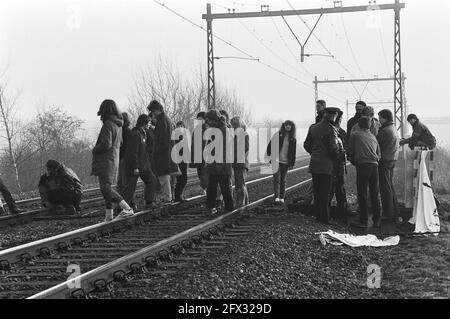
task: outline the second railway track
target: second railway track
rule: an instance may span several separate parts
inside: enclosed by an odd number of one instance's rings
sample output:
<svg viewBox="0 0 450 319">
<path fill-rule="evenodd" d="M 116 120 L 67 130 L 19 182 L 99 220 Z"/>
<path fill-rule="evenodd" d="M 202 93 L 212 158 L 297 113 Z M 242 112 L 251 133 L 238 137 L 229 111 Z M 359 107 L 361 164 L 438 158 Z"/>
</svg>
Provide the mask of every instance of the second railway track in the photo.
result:
<svg viewBox="0 0 450 319">
<path fill-rule="evenodd" d="M 186 203 L 167 207 L 156 212 L 143 212 L 131 219 L 99 224 L 13 248 L 0 251 L 0 298 L 23 298 L 32 296 L 41 297 L 66 297 L 82 295 L 93 289 L 100 289 L 109 281 L 102 279 L 105 274 L 97 271 L 108 265 L 107 277 L 117 280 L 126 277 L 127 271 L 123 271 L 123 265 L 114 265 L 118 262 L 126 261 L 126 268 L 132 267 L 136 271 L 142 267 L 142 263 L 134 263 L 130 266 L 128 262 L 130 255 L 150 249 L 158 249 L 156 255 L 148 254 L 145 260 L 150 264 L 157 264 L 161 260 L 170 260 L 173 253 L 182 251 L 193 243 L 220 231 L 223 226 L 223 222 L 246 214 L 239 214 L 242 209 L 219 217 L 205 215 L 205 209 L 201 206 L 202 196 L 196 196 Z M 99 275 L 98 279 L 86 281 L 87 286 L 80 290 L 71 290 L 64 289 L 55 293 L 39 295 L 39 293 L 53 287 L 64 286 L 70 269 L 78 269 L 80 273 Z M 272 195 L 272 180 L 269 176 L 248 183 L 251 204 L 243 209 L 248 210 Z M 309 176 L 305 165 L 288 173 L 288 185 L 304 185 Z M 116 269 L 110 270 L 111 262 Z M 215 245 L 208 245 L 209 249 L 213 249 Z M 185 258 L 186 263 L 193 259 Z"/>
</svg>

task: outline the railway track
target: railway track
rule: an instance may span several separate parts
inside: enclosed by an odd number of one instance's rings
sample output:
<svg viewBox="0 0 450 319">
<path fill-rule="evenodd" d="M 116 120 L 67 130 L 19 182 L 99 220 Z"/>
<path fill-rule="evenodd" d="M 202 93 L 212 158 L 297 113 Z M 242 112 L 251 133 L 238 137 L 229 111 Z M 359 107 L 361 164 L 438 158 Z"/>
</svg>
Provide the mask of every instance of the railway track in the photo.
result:
<svg viewBox="0 0 450 319">
<path fill-rule="evenodd" d="M 144 211 L 129 219 L 99 224 L 24 245 L 0 251 L 0 298 L 52 298 L 85 297 L 92 291 L 102 291 L 108 288 L 111 282 L 126 280 L 129 274 L 140 273 L 146 268 L 156 267 L 163 262 L 166 267 L 176 267 L 199 259 L 191 254 L 200 254 L 221 246 L 225 237 L 217 241 L 212 238 L 225 232 L 229 237 L 245 234 L 250 228 L 237 226 L 234 230 L 230 228 L 241 219 L 250 215 L 262 203 L 272 198 L 272 176 L 267 176 L 248 183 L 251 204 L 222 216 L 207 216 L 205 208 L 201 205 L 204 195 L 191 198 L 185 203 L 168 206 L 152 212 Z M 288 178 L 289 192 L 297 191 L 309 183 L 306 165 L 289 172 Z M 68 280 L 71 270 L 73 273 Z"/>
<path fill-rule="evenodd" d="M 44 216 L 48 216 L 50 213 L 49 209 L 40 207 L 41 203 L 41 199 L 39 198 L 26 199 L 28 200 L 17 201 L 17 205 L 23 210 L 27 210 L 25 212 L 17 215 L 0 216 L 0 228 L 12 227 L 29 223 L 38 218 L 42 218 Z M 92 188 L 84 191 L 83 196 L 83 200 L 81 204 L 82 211 L 80 216 L 74 216 L 71 218 L 77 218 L 85 216 L 91 210 L 95 208 L 102 207 L 104 203 L 104 199 L 101 195 L 99 188 Z M 185 189 L 199 185 L 196 172 L 192 172 L 188 174 L 188 182 Z M 258 175 L 261 164 L 252 164 L 249 170 L 249 178 L 251 178 Z M 137 197 L 143 194 L 143 183 L 139 180 L 136 192 Z M 309 158 L 308 154 L 297 157 L 297 161 L 302 161 Z M 60 216 L 51 214 L 51 219 L 63 218 L 67 218 L 67 216 Z"/>
</svg>

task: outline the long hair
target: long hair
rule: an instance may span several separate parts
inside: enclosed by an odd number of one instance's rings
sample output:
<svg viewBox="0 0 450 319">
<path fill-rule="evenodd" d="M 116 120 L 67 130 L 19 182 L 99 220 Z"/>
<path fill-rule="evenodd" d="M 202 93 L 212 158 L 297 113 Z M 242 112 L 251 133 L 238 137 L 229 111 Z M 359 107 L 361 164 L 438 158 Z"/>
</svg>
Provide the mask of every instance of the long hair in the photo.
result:
<svg viewBox="0 0 450 319">
<path fill-rule="evenodd" d="M 284 135 L 283 136 L 287 133 L 289 133 L 289 138 L 292 139 L 296 138 L 296 127 L 294 122 L 289 120 L 286 120 L 281 126 L 280 131 L 280 135 Z M 291 131 L 289 132 L 286 131 L 285 125 L 290 125 L 291 127 Z"/>
<path fill-rule="evenodd" d="M 97 115 L 100 116 L 102 121 L 105 121 L 105 119 L 111 116 L 121 117 L 119 113 L 118 108 L 116 104 L 113 100 L 105 99 L 101 104 L 98 112 Z"/>
<path fill-rule="evenodd" d="M 239 116 L 235 116 L 230 120 L 230 124 L 233 126 L 236 126 L 238 128 L 242 128 L 245 132 L 246 130 L 246 124 L 243 119 L 242 120 Z M 236 125 L 233 125 L 234 124 Z"/>
</svg>

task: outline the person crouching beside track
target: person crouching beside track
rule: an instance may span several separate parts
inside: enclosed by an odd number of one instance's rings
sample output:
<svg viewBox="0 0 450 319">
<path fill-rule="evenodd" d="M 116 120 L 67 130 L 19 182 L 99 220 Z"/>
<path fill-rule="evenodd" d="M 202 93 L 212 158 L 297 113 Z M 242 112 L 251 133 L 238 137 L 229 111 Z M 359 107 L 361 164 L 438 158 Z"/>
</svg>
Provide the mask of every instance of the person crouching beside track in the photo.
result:
<svg viewBox="0 0 450 319">
<path fill-rule="evenodd" d="M 66 209 L 65 213 L 70 215 L 82 212 L 80 206 L 82 194 L 82 183 L 74 171 L 55 160 L 49 160 L 46 164 L 47 174 L 42 175 L 39 182 L 38 187 L 43 206 L 52 210 L 56 209 L 60 205 L 64 206 Z"/>
<path fill-rule="evenodd" d="M 235 183 L 235 199 L 236 207 L 241 207 L 249 204 L 249 197 L 248 192 L 246 186 L 246 180 L 249 167 L 249 136 L 246 131 L 246 126 L 243 120 L 239 117 L 233 117 L 230 121 L 231 125 L 234 130 L 234 158 L 233 167 Z M 243 140 L 243 145 L 241 144 Z"/>
<path fill-rule="evenodd" d="M 272 164 L 272 170 L 274 171 L 273 180 L 274 194 L 276 203 L 284 204 L 286 184 L 286 176 L 289 169 L 292 169 L 295 164 L 296 150 L 296 146 L 297 142 L 296 137 L 296 128 L 294 122 L 287 120 L 282 125 L 279 131 L 273 135 L 267 147 L 266 152 L 267 157 L 269 157 Z M 273 145 L 277 145 L 278 143 L 278 150 L 275 146 L 275 151 Z"/>
<path fill-rule="evenodd" d="M 430 150 L 434 149 L 436 146 L 436 138 L 432 134 L 426 125 L 419 121 L 418 117 L 414 114 L 408 114 L 407 120 L 413 128 L 413 133 L 411 137 L 407 139 L 403 139 L 399 142 L 401 147 L 407 143 L 412 151 L 415 147 L 424 147 Z"/>
<path fill-rule="evenodd" d="M 206 169 L 208 173 L 209 179 L 207 190 L 207 206 L 210 210 L 210 214 L 213 215 L 217 213 L 216 202 L 218 184 L 220 186 L 221 191 L 225 204 L 225 212 L 233 211 L 234 208 L 231 185 L 232 165 L 232 159 L 229 159 L 231 150 L 233 146 L 231 133 L 227 129 L 225 117 L 220 114 L 217 110 L 213 109 L 207 112 L 206 117 L 208 128 L 205 133 L 205 137 L 208 141 L 205 147 L 205 155 Z M 222 159 L 217 157 L 223 155 Z M 217 134 L 219 129 L 221 134 Z"/>
<path fill-rule="evenodd" d="M 339 145 L 340 140 L 334 123 L 340 110 L 333 107 L 327 107 L 321 122 L 310 127 L 306 138 L 304 142 L 304 149 L 311 155 L 309 171 L 312 175 L 312 179 L 314 196 L 314 208 L 317 221 L 326 224 L 334 224 L 330 219 L 330 199 L 332 191 L 334 163 L 344 150 Z"/>
<path fill-rule="evenodd" d="M 357 190 L 358 204 L 360 212 L 359 222 L 353 224 L 353 226 L 368 229 L 368 211 L 367 188 L 369 188 L 370 198 L 372 207 L 373 219 L 373 224 L 375 228 L 380 228 L 380 210 L 381 212 L 379 197 L 379 181 L 378 164 L 381 154 L 379 145 L 375 136 L 369 131 L 371 118 L 364 116 L 358 120 L 359 128 L 362 129 L 351 134 L 349 142 L 348 153 L 348 157 L 351 163 L 356 166 L 357 176 Z"/>
<path fill-rule="evenodd" d="M 155 195 L 157 183 L 157 179 L 152 170 L 151 165 L 150 155 L 147 149 L 147 134 L 149 127 L 150 119 L 148 115 L 143 114 L 138 117 L 136 125 L 131 132 L 125 153 L 125 186 L 123 190 L 122 195 L 127 203 L 129 203 L 131 207 L 136 207 L 134 200 L 134 196 L 138 179 L 140 177 L 144 183 L 145 187 L 144 189 L 145 209 L 148 210 L 156 207 L 155 200 Z"/>
<path fill-rule="evenodd" d="M 122 132 L 123 120 L 117 108 L 116 103 L 112 100 L 104 100 L 101 105 L 97 115 L 100 116 L 103 125 L 99 134 L 95 147 L 93 148 L 92 175 L 97 176 L 99 180 L 100 189 L 105 200 L 106 209 L 105 218 L 105 222 L 110 222 L 113 218 L 113 203 L 117 204 L 123 210 L 116 218 L 123 218 L 133 216 L 133 211 L 124 199 L 111 187 L 118 175 L 120 148 L 122 141 Z"/>
</svg>

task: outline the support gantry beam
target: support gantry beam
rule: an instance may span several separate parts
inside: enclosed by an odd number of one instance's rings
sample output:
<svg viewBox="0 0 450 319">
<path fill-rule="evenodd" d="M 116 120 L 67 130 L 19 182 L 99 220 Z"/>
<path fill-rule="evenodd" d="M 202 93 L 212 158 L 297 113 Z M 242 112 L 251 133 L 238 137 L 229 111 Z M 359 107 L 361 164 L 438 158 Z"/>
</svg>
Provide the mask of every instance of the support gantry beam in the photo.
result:
<svg viewBox="0 0 450 319">
<path fill-rule="evenodd" d="M 405 114 L 404 116 L 403 86 L 404 80 L 402 75 L 401 56 L 401 47 L 400 24 L 400 8 L 395 8 L 394 35 L 394 97 L 394 122 L 396 126 L 400 133 L 400 136 L 403 138 L 405 134 L 404 123 Z M 395 0 L 395 4 L 399 4 L 399 0 Z"/>
</svg>

